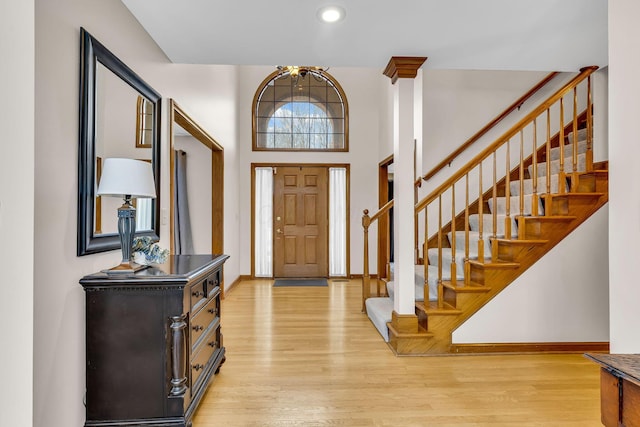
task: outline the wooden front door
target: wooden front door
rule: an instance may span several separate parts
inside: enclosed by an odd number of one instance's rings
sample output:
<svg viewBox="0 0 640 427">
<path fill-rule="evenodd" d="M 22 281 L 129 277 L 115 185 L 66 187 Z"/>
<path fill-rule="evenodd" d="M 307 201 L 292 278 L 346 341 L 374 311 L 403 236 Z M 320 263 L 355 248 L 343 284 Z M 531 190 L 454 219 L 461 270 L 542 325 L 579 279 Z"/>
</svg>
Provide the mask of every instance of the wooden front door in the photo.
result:
<svg viewBox="0 0 640 427">
<path fill-rule="evenodd" d="M 328 273 L 328 171 L 327 167 L 296 166 L 294 167 L 277 167 L 274 177 L 274 210 L 273 215 L 274 245 L 274 277 L 327 277 Z"/>
</svg>

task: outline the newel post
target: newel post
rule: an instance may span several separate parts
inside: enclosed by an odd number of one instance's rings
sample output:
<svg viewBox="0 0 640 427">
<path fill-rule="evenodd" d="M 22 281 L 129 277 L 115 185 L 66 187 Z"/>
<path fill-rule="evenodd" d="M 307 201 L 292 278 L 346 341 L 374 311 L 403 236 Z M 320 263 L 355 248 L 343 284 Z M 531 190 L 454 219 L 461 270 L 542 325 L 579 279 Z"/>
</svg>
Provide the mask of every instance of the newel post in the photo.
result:
<svg viewBox="0 0 640 427">
<path fill-rule="evenodd" d="M 383 74 L 391 79 L 393 87 L 393 112 L 394 116 L 393 133 L 394 161 L 394 277 L 394 311 L 392 319 L 394 333 L 416 332 L 418 328 L 418 322 L 415 313 L 415 265 L 417 248 L 415 241 L 415 209 L 414 142 L 417 138 L 415 127 L 416 117 L 420 112 L 413 101 L 420 98 L 421 94 L 414 81 L 427 57 L 398 57 L 394 56 L 390 60 Z"/>
<path fill-rule="evenodd" d="M 371 219 L 368 214 L 370 212 L 366 209 L 363 211 L 362 224 L 364 232 L 364 239 L 363 237 L 364 247 L 363 257 L 364 263 L 363 269 L 362 290 L 362 312 L 366 311 L 365 303 L 366 299 L 370 297 L 370 284 L 369 261 L 369 241 L 368 237 L 369 227 L 371 223 Z"/>
</svg>

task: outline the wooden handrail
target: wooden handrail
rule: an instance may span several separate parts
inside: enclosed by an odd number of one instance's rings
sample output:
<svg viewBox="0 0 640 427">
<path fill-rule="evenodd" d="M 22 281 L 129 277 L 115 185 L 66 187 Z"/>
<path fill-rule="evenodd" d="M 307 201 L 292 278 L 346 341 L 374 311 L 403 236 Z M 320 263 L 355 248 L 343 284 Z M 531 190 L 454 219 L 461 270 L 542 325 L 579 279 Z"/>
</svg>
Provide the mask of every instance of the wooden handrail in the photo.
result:
<svg viewBox="0 0 640 427">
<path fill-rule="evenodd" d="M 378 210 L 374 215 L 370 217 L 370 223 L 374 222 L 387 212 L 392 208 L 394 203 L 393 199 L 389 201 Z M 363 214 L 368 215 L 368 210 L 365 210 Z"/>
<path fill-rule="evenodd" d="M 514 102 L 501 113 L 472 136 L 459 147 L 422 177 L 425 181 L 431 178 L 442 169 L 449 164 L 463 152 L 516 109 L 519 109 L 521 105 L 525 102 L 539 90 L 543 87 L 559 73 L 557 72 L 551 72 L 547 76 Z"/>
<path fill-rule="evenodd" d="M 579 74 L 552 95 L 545 101 L 514 125 L 493 143 L 487 147 L 456 172 L 424 198 L 415 206 L 416 212 L 419 212 L 435 199 L 443 192 L 454 184 L 461 178 L 500 147 L 504 143 L 519 132 L 523 127 L 549 108 L 582 81 L 598 69 L 598 66 L 589 66 L 581 69 Z"/>
</svg>

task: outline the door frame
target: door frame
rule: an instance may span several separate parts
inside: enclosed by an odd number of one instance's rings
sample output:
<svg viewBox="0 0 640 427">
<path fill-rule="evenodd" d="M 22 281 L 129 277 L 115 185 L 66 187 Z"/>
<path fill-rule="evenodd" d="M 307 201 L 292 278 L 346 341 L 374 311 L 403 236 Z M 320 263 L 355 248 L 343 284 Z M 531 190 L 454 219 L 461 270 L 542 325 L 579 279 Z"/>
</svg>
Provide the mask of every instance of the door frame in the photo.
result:
<svg viewBox="0 0 640 427">
<path fill-rule="evenodd" d="M 169 99 L 169 109 L 170 115 L 169 119 L 170 171 L 170 211 L 169 216 L 170 238 L 170 253 L 175 254 L 174 241 L 174 216 L 175 202 L 174 198 L 175 190 L 174 176 L 175 172 L 174 133 L 173 129 L 174 123 L 179 125 L 198 141 L 211 150 L 211 186 L 212 190 L 211 199 L 212 214 L 211 223 L 211 249 L 213 254 L 224 254 L 224 148 L 182 109 L 173 99 Z"/>
<path fill-rule="evenodd" d="M 328 169 L 332 167 L 342 168 L 346 168 L 346 261 L 346 277 L 350 278 L 350 185 L 350 163 L 251 163 L 251 255 L 251 278 L 255 280 L 255 187 L 255 169 L 258 167 L 270 167 L 274 168 L 283 167 L 324 167 Z M 327 241 L 329 238 L 329 234 L 327 231 Z M 329 196 L 329 185 L 327 193 Z M 330 249 L 328 243 L 326 248 Z M 339 277 L 337 276 L 328 276 L 331 277 Z"/>
<path fill-rule="evenodd" d="M 390 233 L 393 226 L 390 221 L 390 214 L 385 214 L 378 220 L 377 259 L 377 277 L 389 279 L 387 271 L 387 265 L 391 256 L 390 250 L 391 244 L 390 240 L 391 236 Z M 389 166 L 393 164 L 393 154 L 392 154 L 378 163 L 378 208 L 384 206 L 389 200 L 389 190 L 388 186 L 389 178 Z"/>
</svg>

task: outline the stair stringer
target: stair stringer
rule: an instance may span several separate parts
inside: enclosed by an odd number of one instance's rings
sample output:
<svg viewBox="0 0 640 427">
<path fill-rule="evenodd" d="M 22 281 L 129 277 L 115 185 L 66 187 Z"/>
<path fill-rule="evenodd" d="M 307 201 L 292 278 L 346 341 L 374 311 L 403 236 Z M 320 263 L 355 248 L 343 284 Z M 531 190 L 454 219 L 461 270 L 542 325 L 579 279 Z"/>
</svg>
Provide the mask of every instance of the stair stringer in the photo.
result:
<svg viewBox="0 0 640 427">
<path fill-rule="evenodd" d="M 416 312 L 421 328 L 429 334 L 424 336 L 423 343 L 419 343 L 415 336 L 411 337 L 413 345 L 402 347 L 402 336 L 394 336 L 392 348 L 399 354 L 445 354 L 453 352 L 451 345 L 453 332 L 534 264 L 594 213 L 608 202 L 608 192 L 599 193 L 578 193 L 574 195 L 548 195 L 546 203 L 560 205 L 561 216 L 572 217 L 569 221 L 561 226 L 538 227 L 538 231 L 542 230 L 534 239 L 547 241 L 543 243 L 537 243 L 523 256 L 518 257 L 510 263 L 501 263 L 487 264 L 470 261 L 471 280 L 479 276 L 478 272 L 482 269 L 482 283 L 472 283 L 465 287 L 465 292 L 458 292 L 456 288 L 445 288 L 447 306 L 438 308 L 430 304 L 416 304 Z M 530 228 L 526 223 L 537 222 L 537 217 L 518 217 L 518 228 L 525 230 Z M 480 288 L 489 287 L 488 291 L 474 293 L 468 291 L 475 286 Z M 599 171 L 599 181 L 607 181 L 607 174 Z M 606 184 L 598 184 L 598 190 L 606 189 Z M 520 236 L 520 239 L 526 239 L 532 236 Z M 547 221 L 545 217 L 539 221 Z M 457 313 L 447 312 L 453 310 Z M 403 349 L 408 351 L 403 353 Z"/>
</svg>

